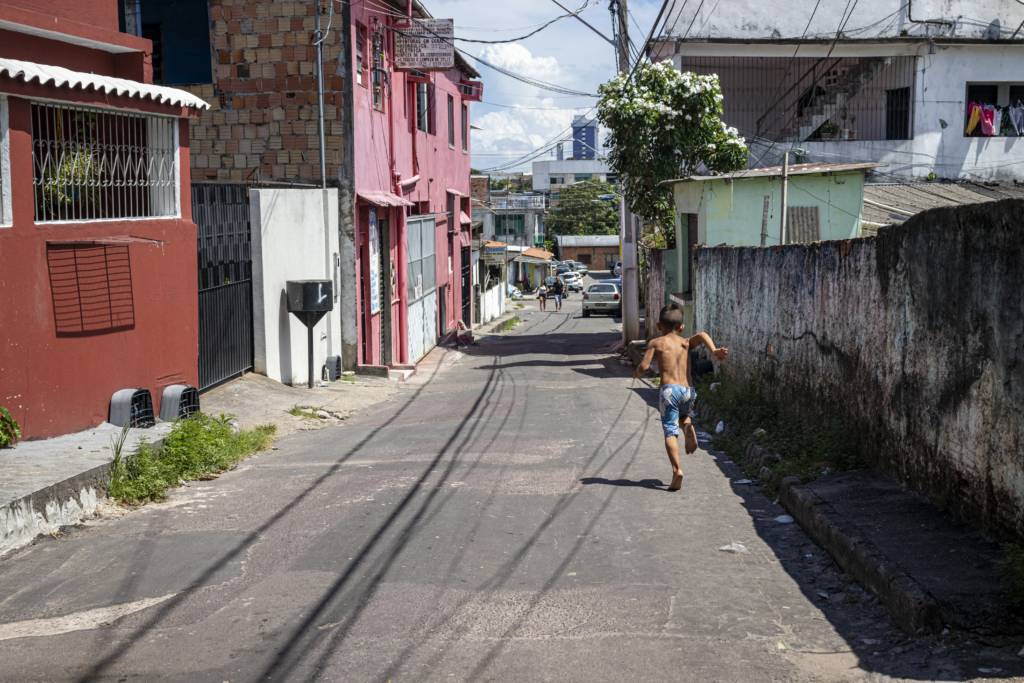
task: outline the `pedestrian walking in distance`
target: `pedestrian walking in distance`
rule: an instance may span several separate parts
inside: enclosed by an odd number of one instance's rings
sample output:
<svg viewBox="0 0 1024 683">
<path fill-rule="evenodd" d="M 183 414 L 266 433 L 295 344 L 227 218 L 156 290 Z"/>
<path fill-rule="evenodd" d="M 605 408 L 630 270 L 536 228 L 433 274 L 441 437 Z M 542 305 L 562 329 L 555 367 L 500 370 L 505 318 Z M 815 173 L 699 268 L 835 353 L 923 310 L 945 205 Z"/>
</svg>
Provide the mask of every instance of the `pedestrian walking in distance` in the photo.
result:
<svg viewBox="0 0 1024 683">
<path fill-rule="evenodd" d="M 553 286 L 553 294 L 557 311 L 561 311 L 562 300 L 564 292 L 564 284 L 561 278 L 556 276 Z"/>
<path fill-rule="evenodd" d="M 541 311 L 546 311 L 546 302 L 548 291 L 547 287 L 543 282 L 538 289 L 538 296 L 539 306 Z"/>
<path fill-rule="evenodd" d="M 691 410 L 696 398 L 696 392 L 692 385 L 689 363 L 689 351 L 704 345 L 716 359 L 723 360 L 728 357 L 728 349 L 717 347 L 707 332 L 700 332 L 689 338 L 682 336 L 683 326 L 682 310 L 675 303 L 661 308 L 657 326 L 661 335 L 649 341 L 643 360 L 636 369 L 633 376 L 638 377 L 647 372 L 653 361 L 657 362 L 660 374 L 659 409 L 665 440 L 665 446 L 672 469 L 672 480 L 668 490 L 677 492 L 681 487 L 683 474 L 680 463 L 678 440 L 681 416 L 686 451 L 689 455 L 697 450 L 697 439 L 691 416 Z"/>
</svg>

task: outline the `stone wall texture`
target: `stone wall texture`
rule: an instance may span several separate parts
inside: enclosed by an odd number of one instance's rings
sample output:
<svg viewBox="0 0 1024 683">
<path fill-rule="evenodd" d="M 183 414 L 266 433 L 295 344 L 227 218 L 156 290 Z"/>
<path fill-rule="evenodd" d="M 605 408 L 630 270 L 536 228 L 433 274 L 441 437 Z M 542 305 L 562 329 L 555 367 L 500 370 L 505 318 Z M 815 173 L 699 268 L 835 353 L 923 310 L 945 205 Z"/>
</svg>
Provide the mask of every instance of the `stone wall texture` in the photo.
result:
<svg viewBox="0 0 1024 683">
<path fill-rule="evenodd" d="M 965 519 L 1002 533 L 1024 537 L 1024 201 L 1014 200 L 920 213 L 902 226 L 883 229 L 877 237 L 772 248 L 707 248 L 696 254 L 696 312 L 698 328 L 707 329 L 719 344 L 730 347 L 729 372 L 767 388 L 770 397 L 806 407 L 809 417 L 817 410 L 840 411 L 853 429 L 865 430 L 872 446 L 866 457 L 870 465 L 888 473 Z"/>
</svg>

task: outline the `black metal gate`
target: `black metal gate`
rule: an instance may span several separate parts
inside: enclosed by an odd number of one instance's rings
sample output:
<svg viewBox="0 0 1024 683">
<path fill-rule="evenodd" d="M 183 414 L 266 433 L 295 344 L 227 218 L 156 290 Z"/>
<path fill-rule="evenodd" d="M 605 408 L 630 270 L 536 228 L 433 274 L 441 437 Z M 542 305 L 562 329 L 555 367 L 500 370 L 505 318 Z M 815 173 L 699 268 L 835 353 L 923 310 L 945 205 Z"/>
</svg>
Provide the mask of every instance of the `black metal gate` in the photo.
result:
<svg viewBox="0 0 1024 683">
<path fill-rule="evenodd" d="M 471 252 L 469 247 L 463 247 L 461 250 L 461 285 L 462 321 L 468 326 L 472 325 L 471 317 L 472 303 L 472 275 Z"/>
<path fill-rule="evenodd" d="M 192 187 L 193 220 L 198 225 L 199 317 L 199 389 L 206 389 L 253 369 L 253 308 L 248 187 L 241 184 L 194 183 Z"/>
</svg>

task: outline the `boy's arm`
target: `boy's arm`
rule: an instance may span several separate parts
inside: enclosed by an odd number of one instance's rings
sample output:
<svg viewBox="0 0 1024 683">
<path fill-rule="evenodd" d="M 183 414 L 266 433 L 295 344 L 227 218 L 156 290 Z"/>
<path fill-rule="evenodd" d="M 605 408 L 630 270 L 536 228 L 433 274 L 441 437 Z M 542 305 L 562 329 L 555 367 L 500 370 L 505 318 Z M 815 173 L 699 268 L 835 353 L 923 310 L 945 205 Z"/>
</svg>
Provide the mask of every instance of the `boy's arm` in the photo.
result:
<svg viewBox="0 0 1024 683">
<path fill-rule="evenodd" d="M 640 364 L 636 368 L 633 376 L 638 378 L 645 373 L 650 367 L 656 350 L 654 346 L 649 343 L 645 353 L 645 354 Z"/>
<path fill-rule="evenodd" d="M 728 355 L 728 349 L 723 347 L 721 348 L 717 347 L 711 337 L 705 332 L 700 332 L 689 338 L 689 348 L 694 349 L 702 345 L 707 346 L 711 354 L 719 360 L 724 360 Z"/>
</svg>

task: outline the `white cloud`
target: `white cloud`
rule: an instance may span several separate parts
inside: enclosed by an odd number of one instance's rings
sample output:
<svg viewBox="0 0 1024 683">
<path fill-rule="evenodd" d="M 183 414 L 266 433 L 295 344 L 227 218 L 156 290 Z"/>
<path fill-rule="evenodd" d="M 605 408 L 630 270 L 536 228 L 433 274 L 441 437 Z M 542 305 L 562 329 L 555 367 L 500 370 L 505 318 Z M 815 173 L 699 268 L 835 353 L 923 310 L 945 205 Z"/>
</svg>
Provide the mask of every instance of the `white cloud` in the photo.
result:
<svg viewBox="0 0 1024 683">
<path fill-rule="evenodd" d="M 487 168 L 511 161 L 546 142 L 568 127 L 574 114 L 583 113 L 597 102 L 594 98 L 565 96 L 512 79 L 480 64 L 475 64 L 484 82 L 484 102 L 472 105 L 473 135 L 474 168 Z M 575 19 L 566 17 L 524 41 L 488 45 L 458 42 L 459 49 L 521 75 L 584 92 L 596 93 L 598 85 L 611 77 L 615 70 L 614 48 Z M 485 40 L 504 40 L 523 35 L 563 12 L 549 0 L 423 0 L 434 17 L 454 17 L 456 36 Z M 661 0 L 630 0 L 630 11 L 646 34 L 661 4 Z M 608 36 L 611 32 L 606 1 L 589 0 L 582 16 Z M 631 22 L 630 30 L 634 43 L 639 45 L 645 39 Z M 583 0 L 562 3 L 577 9 Z"/>
<path fill-rule="evenodd" d="M 553 57 L 534 56 L 530 50 L 520 43 L 506 43 L 508 44 L 487 45 L 479 53 L 480 58 L 490 63 L 528 77 L 555 82 L 563 75 L 557 58 Z"/>
</svg>

